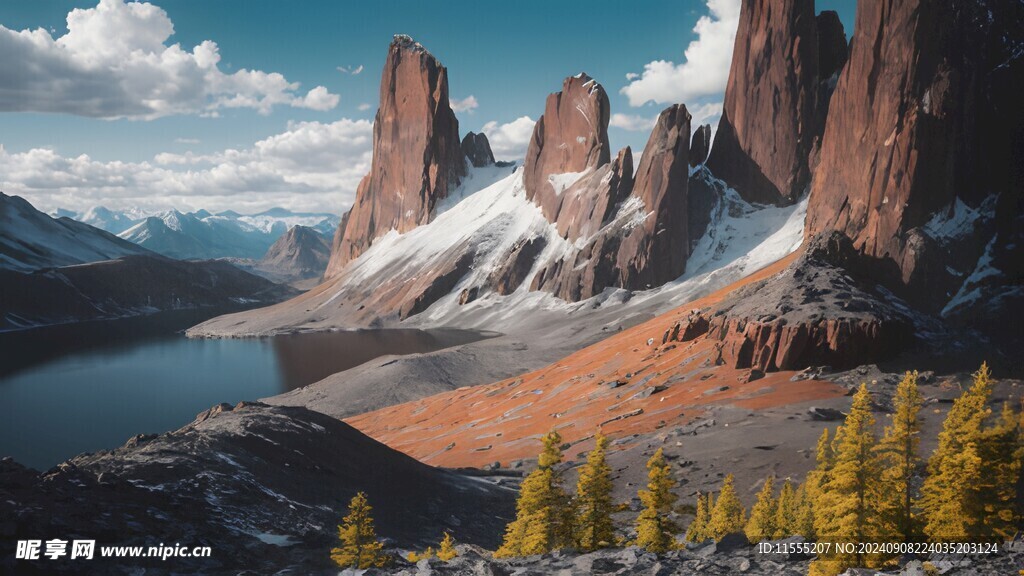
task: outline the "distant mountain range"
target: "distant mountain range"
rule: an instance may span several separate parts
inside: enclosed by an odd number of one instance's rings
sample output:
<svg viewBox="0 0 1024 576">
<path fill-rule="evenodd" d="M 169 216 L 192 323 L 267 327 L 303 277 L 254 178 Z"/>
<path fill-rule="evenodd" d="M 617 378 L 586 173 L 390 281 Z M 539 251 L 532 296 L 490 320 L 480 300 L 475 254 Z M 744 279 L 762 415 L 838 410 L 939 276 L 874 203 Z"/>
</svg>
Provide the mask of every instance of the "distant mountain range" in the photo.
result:
<svg viewBox="0 0 1024 576">
<path fill-rule="evenodd" d="M 179 261 L 161 255 L 98 228 L 64 217 L 54 218 L 37 210 L 25 199 L 0 193 L 0 331 L 21 329 L 45 325 L 142 315 L 166 310 L 199 309 L 219 310 L 271 303 L 295 294 L 294 289 L 279 285 L 222 261 Z M 115 227 L 125 217 L 108 211 L 98 216 Z"/>
<path fill-rule="evenodd" d="M 59 210 L 53 215 L 66 216 L 116 235 L 123 239 L 168 257 L 180 259 L 202 259 L 227 258 L 260 259 L 275 242 L 294 226 L 300 225 L 311 229 L 329 238 L 340 223 L 340 217 L 327 213 L 297 213 L 281 208 L 274 208 L 254 215 L 243 215 L 233 211 L 224 211 L 215 214 L 205 210 L 186 212 L 171 210 L 153 213 L 137 209 L 114 210 L 98 206 L 81 213 Z"/>
</svg>

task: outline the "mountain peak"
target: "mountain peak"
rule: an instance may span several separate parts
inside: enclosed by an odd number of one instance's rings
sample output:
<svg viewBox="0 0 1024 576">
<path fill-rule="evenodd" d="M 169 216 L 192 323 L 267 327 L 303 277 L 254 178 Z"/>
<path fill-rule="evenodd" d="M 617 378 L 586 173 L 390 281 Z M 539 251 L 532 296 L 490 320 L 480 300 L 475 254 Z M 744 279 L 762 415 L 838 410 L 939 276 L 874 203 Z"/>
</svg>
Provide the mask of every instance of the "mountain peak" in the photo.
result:
<svg viewBox="0 0 1024 576">
<path fill-rule="evenodd" d="M 465 174 L 465 158 L 460 145 L 458 122 L 449 102 L 447 70 L 436 58 L 408 36 L 396 35 L 389 48 L 380 83 L 380 99 L 374 127 L 373 155 L 370 172 L 360 183 L 352 209 L 337 232 L 326 277 L 334 275 L 369 247 L 375 239 L 393 229 L 401 233 L 430 222 L 435 204 L 457 186 Z"/>
</svg>

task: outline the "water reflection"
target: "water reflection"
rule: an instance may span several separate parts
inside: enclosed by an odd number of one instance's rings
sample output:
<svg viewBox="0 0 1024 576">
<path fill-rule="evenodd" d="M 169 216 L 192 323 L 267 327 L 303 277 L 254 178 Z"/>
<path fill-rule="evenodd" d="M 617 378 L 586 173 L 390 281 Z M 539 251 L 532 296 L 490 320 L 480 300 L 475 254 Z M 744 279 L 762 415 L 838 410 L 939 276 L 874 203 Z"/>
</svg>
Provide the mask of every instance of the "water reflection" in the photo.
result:
<svg viewBox="0 0 1024 576">
<path fill-rule="evenodd" d="M 377 330 L 287 335 L 271 338 L 231 340 L 190 340 L 175 331 L 190 325 L 187 318 L 157 317 L 151 323 L 125 322 L 81 324 L 15 334 L 0 334 L 0 456 L 11 455 L 24 464 L 44 469 L 80 452 L 116 447 L 135 434 L 161 432 L 181 427 L 211 405 L 266 397 L 314 382 L 382 355 L 426 352 L 480 339 L 481 334 L 465 331 Z"/>
</svg>

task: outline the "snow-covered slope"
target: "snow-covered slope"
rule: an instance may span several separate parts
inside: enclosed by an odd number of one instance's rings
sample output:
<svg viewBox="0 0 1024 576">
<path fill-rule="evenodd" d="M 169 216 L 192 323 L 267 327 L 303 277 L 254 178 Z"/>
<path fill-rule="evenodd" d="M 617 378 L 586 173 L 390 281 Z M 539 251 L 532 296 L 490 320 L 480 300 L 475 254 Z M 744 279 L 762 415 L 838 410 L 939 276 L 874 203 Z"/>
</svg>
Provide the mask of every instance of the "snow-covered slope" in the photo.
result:
<svg viewBox="0 0 1024 576">
<path fill-rule="evenodd" d="M 549 262 L 572 253 L 580 242 L 567 242 L 533 202 L 525 197 L 521 169 L 491 167 L 472 169 L 462 186 L 440 204 L 435 219 L 402 235 L 394 230 L 375 240 L 371 247 L 348 265 L 341 274 L 298 298 L 266 309 L 221 317 L 195 327 L 190 334 L 224 336 L 271 333 L 299 329 L 314 330 L 388 325 L 453 326 L 509 331 L 519 326 L 551 321 L 551 315 L 580 316 L 598 308 L 622 310 L 619 317 L 668 309 L 722 287 L 796 250 L 801 244 L 806 201 L 785 208 L 750 205 L 701 167 L 693 177 L 704 178 L 717 195 L 708 229 L 695 246 L 683 277 L 653 290 L 635 292 L 610 288 L 593 298 L 573 303 L 530 288 L 533 277 Z M 503 295 L 486 287 L 495 285 L 488 280 L 509 266 L 510 257 L 539 239 L 543 249 L 519 265 L 524 279 L 513 292 Z M 628 200 L 619 205 L 614 223 L 645 218 L 643 208 Z"/>
<path fill-rule="evenodd" d="M 147 250 L 104 231 L 65 217 L 53 218 L 37 210 L 27 201 L 17 196 L 8 196 L 0 192 L 0 268 L 25 272 L 43 268 L 85 263 L 111 259 L 134 254 L 148 254 Z"/>
<path fill-rule="evenodd" d="M 296 225 L 308 226 L 323 234 L 326 229 L 332 234 L 340 219 L 328 214 L 296 214 L 283 209 L 274 209 L 264 213 L 246 216 L 231 212 L 212 214 L 203 210 L 190 213 L 184 213 L 174 210 L 162 212 L 145 218 L 117 235 L 122 238 L 169 257 L 185 259 L 208 259 L 225 257 L 259 259 L 287 230 Z"/>
<path fill-rule="evenodd" d="M 257 259 L 263 256 L 267 249 L 290 229 L 297 225 L 309 227 L 328 237 L 332 236 L 341 218 L 331 213 L 298 213 L 282 208 L 274 208 L 257 214 L 245 215 L 229 210 L 213 214 L 205 210 L 186 212 L 171 210 L 157 212 L 134 208 L 114 210 L 99 205 L 80 213 L 58 210 L 60 214 L 101 229 L 169 257 L 192 259 L 206 259 L 223 257 Z"/>
</svg>

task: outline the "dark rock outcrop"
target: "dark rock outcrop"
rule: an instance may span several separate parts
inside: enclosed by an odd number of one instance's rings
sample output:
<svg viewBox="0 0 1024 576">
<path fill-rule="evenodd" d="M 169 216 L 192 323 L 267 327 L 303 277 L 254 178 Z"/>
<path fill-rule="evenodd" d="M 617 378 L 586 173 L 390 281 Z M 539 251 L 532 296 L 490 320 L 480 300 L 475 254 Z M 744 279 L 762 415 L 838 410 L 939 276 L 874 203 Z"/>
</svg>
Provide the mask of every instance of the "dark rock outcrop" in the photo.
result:
<svg viewBox="0 0 1024 576">
<path fill-rule="evenodd" d="M 449 531 L 460 541 L 495 548 L 505 523 L 512 516 L 515 491 L 487 481 L 428 466 L 373 440 L 337 419 L 300 407 L 269 406 L 254 401 L 233 406 L 225 404 L 200 413 L 195 421 L 172 433 L 135 437 L 119 449 L 80 455 L 41 475 L 7 460 L 0 461 L 0 510 L 6 527 L 0 539 L 13 548 L 13 540 L 51 532 L 97 538 L 97 544 L 122 546 L 180 542 L 188 546 L 214 546 L 212 558 L 176 558 L 173 567 L 158 560 L 103 565 L 102 573 L 135 573 L 144 565 L 148 574 L 181 573 L 234 574 L 247 570 L 271 574 L 291 565 L 304 567 L 296 572 L 313 574 L 332 567 L 328 552 L 337 539 L 336 526 L 345 513 L 345 505 L 358 490 L 367 493 L 378 530 L 397 545 L 419 548 L 435 541 L 438 533 Z M 46 570 L 61 573 L 63 567 L 81 569 L 81 561 L 72 561 L 49 561 Z M 109 560 L 91 559 L 91 571 Z"/>
<path fill-rule="evenodd" d="M 893 356 L 915 344 L 914 323 L 898 302 L 892 302 L 891 295 L 879 292 L 871 286 L 857 283 L 840 266 L 842 258 L 852 250 L 850 244 L 837 236 L 811 245 L 804 254 L 782 272 L 770 278 L 740 288 L 720 303 L 706 310 L 693 311 L 666 334 L 665 340 L 686 342 L 703 335 L 718 342 L 718 362 L 739 369 L 750 368 L 764 372 L 800 369 L 814 364 L 845 368 Z"/>
<path fill-rule="evenodd" d="M 723 112 L 707 164 L 716 176 L 727 181 L 747 200 L 765 203 L 791 203 L 804 192 L 810 180 L 809 158 L 815 134 L 821 129 L 814 125 L 818 85 L 818 50 L 813 0 L 744 0 L 738 25 Z"/>
<path fill-rule="evenodd" d="M 886 284 L 914 304 L 932 312 L 955 307 L 969 323 L 972 307 L 996 305 L 1005 315 L 1009 303 L 1022 304 L 1021 267 L 1023 245 L 1013 240 L 1021 231 L 1021 156 L 1024 151 L 1024 109 L 1019 104 L 1019 88 L 1024 82 L 1024 64 L 1019 48 L 1024 42 L 1024 13 L 1016 3 L 980 2 L 950 3 L 913 0 L 894 4 L 880 0 L 858 1 L 855 31 L 848 62 L 838 79 L 832 100 L 808 207 L 806 237 L 837 231 L 850 240 L 860 257 L 852 265 L 858 274 Z M 971 293 L 972 274 L 981 269 L 990 289 Z"/>
<path fill-rule="evenodd" d="M 325 278 L 335 276 L 351 260 L 357 257 L 373 243 L 374 239 L 392 229 L 405 232 L 430 221 L 435 204 L 457 186 L 465 172 L 465 156 L 460 145 L 458 122 L 450 106 L 446 68 L 420 44 L 403 35 L 396 35 L 390 46 L 380 85 L 380 101 L 374 124 L 373 158 L 370 173 L 360 182 L 354 203 L 343 226 L 339 226 Z"/>
<path fill-rule="evenodd" d="M 496 163 L 486 135 L 482 133 L 468 132 L 461 142 L 461 148 L 465 156 L 474 167 L 481 167 L 493 165 Z"/>
<path fill-rule="evenodd" d="M 707 159 L 711 146 L 711 128 L 710 124 L 705 124 L 698 127 L 693 133 L 689 151 L 689 161 L 691 166 L 695 167 L 704 163 Z"/>
</svg>

